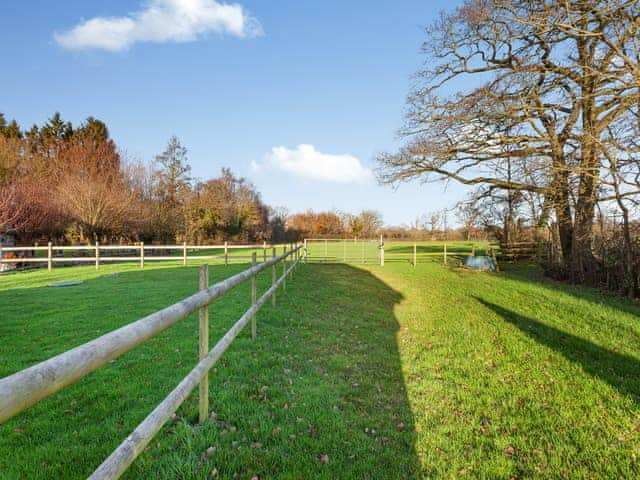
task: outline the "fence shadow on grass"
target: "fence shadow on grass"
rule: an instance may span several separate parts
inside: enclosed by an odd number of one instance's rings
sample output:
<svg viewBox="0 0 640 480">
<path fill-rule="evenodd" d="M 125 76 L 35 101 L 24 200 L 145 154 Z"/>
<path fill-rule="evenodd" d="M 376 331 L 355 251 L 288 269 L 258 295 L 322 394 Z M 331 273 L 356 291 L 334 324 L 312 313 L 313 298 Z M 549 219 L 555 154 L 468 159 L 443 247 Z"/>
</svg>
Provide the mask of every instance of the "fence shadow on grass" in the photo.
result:
<svg viewBox="0 0 640 480">
<path fill-rule="evenodd" d="M 267 304 L 258 314 L 258 339 L 253 341 L 246 330 L 239 336 L 210 375 L 210 403 L 218 418 L 197 426 L 197 392 L 179 410 L 175 421 L 164 427 L 146 451 L 133 465 L 124 478 L 209 478 L 215 468 L 220 478 L 253 478 L 414 478 L 418 471 L 413 422 L 401 368 L 396 336 L 398 325 L 393 308 L 403 297 L 369 272 L 346 265 L 306 265 L 297 270 L 285 293 L 279 290 L 276 309 Z M 197 362 L 197 320 L 194 314 L 166 332 L 0 426 L 0 470 L 10 478 L 86 478 Z M 77 290 L 40 287 L 0 291 L 0 310 L 21 301 L 23 307 L 11 309 L 12 320 L 0 329 L 4 348 L 0 349 L 0 363 L 5 363 L 5 375 L 149 314 L 195 291 L 197 284 L 197 267 L 157 268 L 141 271 L 122 271 L 117 277 L 103 276 L 88 279 Z M 210 306 L 210 342 L 212 346 L 249 305 L 249 286 L 247 282 Z M 225 278 L 244 267 L 210 266 L 211 282 Z M 270 271 L 258 278 L 259 291 L 264 291 L 270 283 Z M 81 309 L 70 306 L 69 302 L 83 302 Z"/>
<path fill-rule="evenodd" d="M 545 324 L 539 320 L 522 315 L 510 309 L 474 296 L 477 301 L 520 330 L 535 341 L 559 353 L 569 360 L 581 366 L 583 370 L 592 376 L 604 381 L 616 389 L 622 394 L 631 397 L 637 404 L 640 400 L 640 362 L 636 358 L 604 348 L 592 342 Z"/>
</svg>

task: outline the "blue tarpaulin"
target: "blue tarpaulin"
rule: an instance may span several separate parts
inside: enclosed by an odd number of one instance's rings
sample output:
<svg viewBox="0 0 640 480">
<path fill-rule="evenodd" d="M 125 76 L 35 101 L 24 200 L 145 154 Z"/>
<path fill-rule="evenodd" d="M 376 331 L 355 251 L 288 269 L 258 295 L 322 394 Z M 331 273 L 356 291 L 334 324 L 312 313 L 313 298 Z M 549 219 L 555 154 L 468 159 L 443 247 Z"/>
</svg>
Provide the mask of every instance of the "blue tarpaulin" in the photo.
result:
<svg viewBox="0 0 640 480">
<path fill-rule="evenodd" d="M 496 271 L 496 266 L 492 258 L 488 256 L 469 256 L 465 258 L 464 265 L 467 268 L 478 270 L 486 270 L 494 272 Z"/>
</svg>

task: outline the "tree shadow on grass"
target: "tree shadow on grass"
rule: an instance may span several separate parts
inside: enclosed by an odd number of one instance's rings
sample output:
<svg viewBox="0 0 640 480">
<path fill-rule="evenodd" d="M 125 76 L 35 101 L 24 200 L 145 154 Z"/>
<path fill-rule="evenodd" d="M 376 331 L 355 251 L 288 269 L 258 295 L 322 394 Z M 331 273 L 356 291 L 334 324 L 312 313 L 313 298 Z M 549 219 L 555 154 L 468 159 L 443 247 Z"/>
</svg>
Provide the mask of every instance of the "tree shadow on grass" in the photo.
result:
<svg viewBox="0 0 640 480">
<path fill-rule="evenodd" d="M 210 404 L 217 417 L 200 426 L 193 423 L 197 415 L 197 389 L 179 410 L 175 421 L 166 424 L 124 478 L 210 478 L 213 470 L 222 478 L 414 478 L 419 472 L 412 416 L 401 369 L 396 336 L 399 327 L 393 309 L 403 297 L 369 272 L 345 265 L 309 265 L 299 268 L 288 282 L 286 293 L 279 289 L 275 309 L 268 302 L 258 314 L 258 339 L 252 340 L 247 330 L 238 337 L 210 375 Z M 197 320 L 194 314 L 166 332 L 0 426 L 0 470 L 10 478 L 86 478 L 197 362 Z M 44 287 L 4 291 L 0 300 L 0 308 L 26 298 L 46 298 L 53 308 L 34 319 L 33 311 L 47 307 L 44 299 L 12 312 L 17 316 L 2 330 L 3 344 L 15 346 L 0 351 L 0 363 L 12 356 L 10 373 L 155 311 L 195 291 L 197 287 L 197 268 L 173 268 L 123 272 L 116 278 L 99 277 L 87 280 L 80 295 L 70 290 L 53 291 Z M 247 282 L 210 306 L 210 345 L 214 344 L 248 307 L 250 294 Z M 225 278 L 244 267 L 210 266 L 212 281 Z M 82 297 L 88 305 L 59 312 L 62 307 Z M 258 278 L 259 292 L 270 285 L 270 270 Z M 38 330 L 35 340 L 24 339 Z"/>
<path fill-rule="evenodd" d="M 522 331 L 537 342 L 548 347 L 559 353 L 569 360 L 581 366 L 583 370 L 592 376 L 604 381 L 616 389 L 622 394 L 631 397 L 637 404 L 640 400 L 640 361 L 634 357 L 606 349 L 592 342 L 545 324 L 535 319 L 520 314 L 514 311 L 478 297 L 474 296 L 476 300 Z"/>
<path fill-rule="evenodd" d="M 637 327 L 636 319 L 640 321 L 640 303 L 616 294 L 604 292 L 595 288 L 572 284 L 554 280 L 546 276 L 540 266 L 520 263 L 503 266 L 500 275 L 512 280 L 526 284 L 528 289 L 531 284 L 548 292 L 552 295 L 561 292 L 581 301 L 589 302 L 590 306 L 596 304 L 612 310 L 614 309 L 627 314 L 624 321 L 615 322 L 616 335 L 632 336 L 640 340 L 640 331 Z M 591 322 L 597 322 L 596 318 Z"/>
</svg>

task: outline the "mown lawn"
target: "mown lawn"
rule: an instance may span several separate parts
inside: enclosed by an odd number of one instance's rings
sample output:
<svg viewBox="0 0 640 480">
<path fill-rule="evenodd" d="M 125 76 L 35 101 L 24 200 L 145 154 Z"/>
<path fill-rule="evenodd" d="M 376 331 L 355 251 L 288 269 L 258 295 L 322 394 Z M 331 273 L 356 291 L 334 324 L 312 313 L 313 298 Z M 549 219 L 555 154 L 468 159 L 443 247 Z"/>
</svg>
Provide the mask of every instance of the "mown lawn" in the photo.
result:
<svg viewBox="0 0 640 480">
<path fill-rule="evenodd" d="M 212 478 L 308 478 L 638 478 L 640 469 L 640 307 L 635 303 L 541 280 L 535 269 L 513 267 L 498 275 L 447 269 L 436 261 L 413 266 L 397 262 L 385 266 L 307 265 L 298 269 L 274 310 L 268 303 L 259 314 L 258 339 L 252 342 L 248 331 L 238 338 L 211 375 L 210 401 L 218 419 L 197 426 L 197 392 L 179 411 L 175 421 L 165 427 L 124 477 L 129 478 Z M 0 426 L 0 478 L 82 478 L 87 476 L 176 384 L 195 363 L 197 355 L 197 319 L 193 316 L 151 341 Z M 155 264 L 141 271 L 134 266 L 79 267 L 0 276 L 0 378 L 172 303 L 197 289 L 197 268 Z M 212 344 L 248 306 L 249 288 L 245 284 L 210 307 Z M 243 269 L 242 265 L 210 266 L 211 283 Z M 84 278 L 84 285 L 64 289 L 45 287 L 52 280 Z M 270 280 L 266 274 L 259 283 L 264 289 Z"/>
<path fill-rule="evenodd" d="M 402 240 L 384 240 L 385 264 L 392 263 L 413 263 L 414 245 L 416 250 L 416 263 L 430 263 L 444 260 L 444 252 L 446 247 L 448 264 L 457 265 L 468 255 L 475 251 L 476 255 L 486 255 L 490 246 L 494 251 L 499 250 L 499 244 L 486 241 L 424 241 Z M 320 262 L 348 262 L 358 264 L 380 264 L 380 247 L 379 240 L 319 240 L 307 241 L 307 251 L 310 259 Z"/>
</svg>

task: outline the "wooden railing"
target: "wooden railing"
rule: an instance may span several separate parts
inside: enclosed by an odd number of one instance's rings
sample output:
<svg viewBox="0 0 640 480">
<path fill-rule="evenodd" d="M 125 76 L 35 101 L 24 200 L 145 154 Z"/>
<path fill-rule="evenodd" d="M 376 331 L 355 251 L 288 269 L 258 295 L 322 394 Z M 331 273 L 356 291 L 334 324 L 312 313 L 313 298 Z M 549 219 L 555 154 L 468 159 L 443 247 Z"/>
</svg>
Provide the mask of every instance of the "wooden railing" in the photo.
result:
<svg viewBox="0 0 640 480">
<path fill-rule="evenodd" d="M 449 260 L 456 262 L 462 261 L 467 256 L 474 256 L 478 253 L 485 255 L 495 256 L 495 248 L 480 241 L 478 246 L 473 242 L 429 242 L 427 246 L 434 251 L 424 251 L 424 244 L 410 240 L 392 240 L 390 250 L 385 244 L 384 237 L 377 239 L 353 239 L 309 238 L 304 240 L 304 262 L 334 263 L 377 264 L 384 266 L 385 260 L 394 262 L 401 261 L 407 261 L 414 266 L 423 261 L 433 261 L 440 258 L 446 266 Z"/>
<path fill-rule="evenodd" d="M 375 239 L 349 239 L 327 238 L 306 238 L 304 241 L 304 258 L 306 262 L 333 263 L 374 264 L 384 263 L 384 248 L 381 240 Z"/>
<path fill-rule="evenodd" d="M 302 246 L 295 245 L 289 251 L 285 245 L 282 255 L 276 256 L 276 248 L 272 248 L 271 257 L 258 265 L 256 252 L 252 253 L 252 267 L 211 286 L 207 286 L 207 265 L 201 267 L 199 292 L 159 311 L 70 350 L 0 380 L 0 424 L 9 419 L 50 395 L 76 382 L 91 372 L 117 358 L 184 319 L 190 314 L 199 310 L 199 362 L 166 398 L 156 407 L 94 472 L 89 478 L 93 480 L 118 478 L 138 456 L 196 386 L 200 383 L 199 418 L 202 423 L 208 416 L 208 372 L 231 344 L 247 323 L 251 322 L 253 338 L 257 335 L 256 313 L 270 296 L 275 306 L 275 295 L 279 285 L 286 289 L 286 279 L 300 262 Z M 208 305 L 236 286 L 251 279 L 251 306 L 209 352 L 208 346 Z M 272 286 L 257 299 L 256 284 L 256 275 L 270 267 L 272 271 Z M 277 279 L 276 266 L 282 262 L 282 275 Z M 287 265 L 289 256 L 293 260 Z"/>
<path fill-rule="evenodd" d="M 0 247 L 0 264 L 34 264 L 47 265 L 48 270 L 52 271 L 54 264 L 79 264 L 84 263 L 95 264 L 97 270 L 105 262 L 139 262 L 142 269 L 147 261 L 173 261 L 182 262 L 185 266 L 189 260 L 208 260 L 217 259 L 224 260 L 225 265 L 234 260 L 249 260 L 252 255 L 233 254 L 233 251 L 244 250 L 259 250 L 264 261 L 266 261 L 268 250 L 276 246 L 265 242 L 261 244 L 245 245 L 231 245 L 226 242 L 219 245 L 188 245 L 184 243 L 180 245 L 150 245 L 142 243 L 134 245 L 101 245 L 97 243 L 93 245 L 65 246 L 54 246 L 50 241 L 47 246 L 38 246 Z M 202 250 L 221 250 L 218 254 L 192 255 Z M 73 252 L 72 256 L 67 256 L 65 252 Z M 177 252 L 173 255 L 167 255 L 166 252 Z M 82 252 L 87 252 L 87 255 L 77 255 Z M 160 255 L 152 254 L 161 251 Z M 117 256 L 117 252 L 123 253 Z"/>
<path fill-rule="evenodd" d="M 549 243 L 542 240 L 532 240 L 534 241 L 513 242 L 500 244 L 500 256 L 503 261 L 534 260 L 537 264 L 549 254 Z"/>
</svg>

